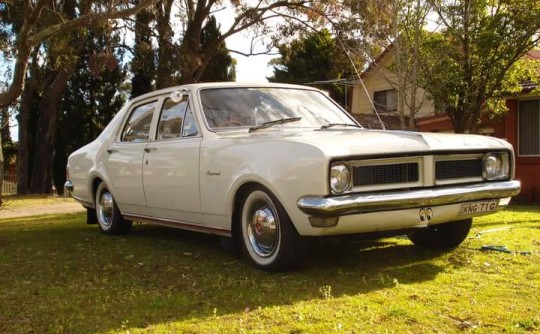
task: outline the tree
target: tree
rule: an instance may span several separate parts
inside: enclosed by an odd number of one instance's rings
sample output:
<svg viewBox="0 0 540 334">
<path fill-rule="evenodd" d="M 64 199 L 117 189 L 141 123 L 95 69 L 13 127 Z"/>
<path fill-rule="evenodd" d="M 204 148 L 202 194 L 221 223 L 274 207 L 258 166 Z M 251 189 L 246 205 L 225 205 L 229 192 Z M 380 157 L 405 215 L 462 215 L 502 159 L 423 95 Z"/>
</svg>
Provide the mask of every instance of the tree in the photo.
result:
<svg viewBox="0 0 540 334">
<path fill-rule="evenodd" d="M 222 43 L 218 48 L 216 53 L 209 62 L 200 78 L 200 82 L 233 81 L 235 78 L 235 71 L 231 71 L 233 64 L 233 60 L 228 51 L 225 43 Z M 201 48 L 204 50 L 210 48 L 221 38 L 220 27 L 217 23 L 215 17 L 211 16 L 207 21 L 201 33 L 202 34 L 201 41 Z"/>
<path fill-rule="evenodd" d="M 121 59 L 125 56 L 120 48 L 114 48 L 119 42 L 120 38 L 116 32 L 107 30 L 91 32 L 86 40 L 75 72 L 68 82 L 62 101 L 61 111 L 58 118 L 57 137 L 55 146 L 53 183 L 57 189 L 62 189 L 65 179 L 65 167 L 67 163 L 67 158 L 70 153 L 96 138 L 126 101 L 127 91 L 123 89 L 122 83 L 126 80 L 127 70 L 121 66 Z M 116 53 L 110 52 L 116 49 Z"/>
<path fill-rule="evenodd" d="M 397 81 L 394 85 L 398 92 L 398 96 L 400 115 L 400 120 L 402 129 L 415 130 L 415 117 L 422 106 L 425 99 L 425 91 L 421 97 L 419 90 L 420 79 L 418 75 L 422 60 L 420 53 L 420 47 L 421 39 L 425 32 L 423 31 L 429 11 L 422 0 L 404 0 L 402 1 L 396 1 L 395 20 L 394 24 L 393 45 L 395 49 L 394 56 L 394 63 L 390 66 L 390 70 L 396 74 Z M 408 117 L 408 125 L 404 120 Z"/>
<path fill-rule="evenodd" d="M 131 94 L 132 98 L 136 97 L 149 92 L 153 89 L 153 82 L 155 78 L 156 71 L 154 51 L 152 44 L 152 31 L 150 25 L 152 21 L 152 15 L 150 9 L 146 9 L 139 12 L 135 18 L 135 25 L 133 29 L 135 34 L 134 49 L 134 56 L 131 62 L 131 71 L 133 74 L 132 81 Z M 160 27 L 164 25 L 164 23 L 160 23 Z"/>
<path fill-rule="evenodd" d="M 11 81 L 6 89 L 0 93 L 0 108 L 4 108 L 14 103 L 24 90 L 27 77 L 33 82 L 26 95 L 28 101 L 21 101 L 19 120 L 18 191 L 24 194 L 31 189 L 35 192 L 48 193 L 50 189 L 56 129 L 56 122 L 62 96 L 67 83 L 76 65 L 77 49 L 82 45 L 77 35 L 85 32 L 80 29 L 97 27 L 116 19 L 130 16 L 151 5 L 158 0 L 144 0 L 135 6 L 126 1 L 121 1 L 112 6 L 96 1 L 79 2 L 72 0 L 53 2 L 49 0 L 21 1 L 8 0 L 0 5 L 0 34 L 2 41 L 2 48 L 13 55 L 14 63 Z M 32 104 L 39 86 L 44 82 L 38 82 L 38 77 L 28 77 L 31 58 L 37 63 L 45 58 L 51 69 L 42 77 L 48 86 L 43 92 L 38 113 Z M 31 143 L 30 123 L 32 119 L 37 119 L 35 136 L 40 139 Z M 74 52 L 65 54 L 57 51 L 63 46 Z M 39 65 L 36 64 L 33 75 L 37 75 Z M 45 50 L 45 54 L 41 54 L 39 50 Z M 54 38 L 53 42 L 49 43 Z"/>
<path fill-rule="evenodd" d="M 442 108 L 449 114 L 456 132 L 477 131 L 482 118 L 489 118 L 507 111 L 503 99 L 505 94 L 521 91 L 520 81 L 539 74 L 523 58 L 527 52 L 540 43 L 540 1 L 533 0 L 430 0 L 429 4 L 437 15 L 441 29 L 437 32 L 426 35 L 420 51 L 424 60 L 420 70 L 424 88 L 429 92 L 436 105 Z"/>
<path fill-rule="evenodd" d="M 264 24 L 267 20 L 290 13 L 309 10 L 309 0 L 288 0 L 230 1 L 236 8 L 235 18 L 231 26 L 203 43 L 203 29 L 213 11 L 219 10 L 223 0 L 187 0 L 178 3 L 183 21 L 179 36 L 173 36 L 170 22 L 173 0 L 121 0 L 114 2 L 62 0 L 54 2 L 47 0 L 14 1 L 8 0 L 0 5 L 1 20 L 0 25 L 0 46 L 11 52 L 14 58 L 14 68 L 11 82 L 5 91 L 0 93 L 0 107 L 13 103 L 23 92 L 19 112 L 19 191 L 23 193 L 30 191 L 46 193 L 50 191 L 51 176 L 59 173 L 58 166 L 54 167 L 52 163 L 55 152 L 58 121 L 63 117 L 60 112 L 72 76 L 78 73 L 77 66 L 85 57 L 84 45 L 89 35 L 97 29 L 113 29 L 119 24 L 113 20 L 139 14 L 135 18 L 135 30 L 136 40 L 134 58 L 133 95 L 142 94 L 155 87 L 159 88 L 174 83 L 188 83 L 200 81 L 215 57 L 225 50 L 224 42 L 227 37 L 247 29 L 256 28 L 263 32 L 268 32 Z"/>
<path fill-rule="evenodd" d="M 46 51 L 45 60 L 44 83 L 45 87 L 42 93 L 38 113 L 34 147 L 30 186 L 33 192 L 40 193 L 49 193 L 51 189 L 51 183 L 53 167 L 54 148 L 56 141 L 56 127 L 62 100 L 67 84 L 76 69 L 86 37 L 86 31 L 75 29 L 69 33 L 56 37 L 54 43 L 46 42 L 42 45 Z M 87 9 L 78 7 L 75 0 L 64 0 L 63 5 L 58 13 L 68 20 L 72 20 L 77 16 L 77 12 L 84 14 Z"/>
<path fill-rule="evenodd" d="M 349 66 L 337 67 L 336 65 L 341 64 L 337 60 L 344 57 L 329 30 L 323 29 L 319 31 L 311 31 L 306 33 L 302 36 L 288 43 L 278 44 L 277 47 L 281 56 L 280 58 L 273 59 L 271 63 L 274 69 L 274 76 L 267 78 L 271 82 L 280 82 L 296 84 L 301 84 L 312 83 L 316 81 L 325 81 L 343 78 Z M 343 86 L 332 83 L 329 90 L 331 97 L 338 101 L 343 101 Z"/>
</svg>

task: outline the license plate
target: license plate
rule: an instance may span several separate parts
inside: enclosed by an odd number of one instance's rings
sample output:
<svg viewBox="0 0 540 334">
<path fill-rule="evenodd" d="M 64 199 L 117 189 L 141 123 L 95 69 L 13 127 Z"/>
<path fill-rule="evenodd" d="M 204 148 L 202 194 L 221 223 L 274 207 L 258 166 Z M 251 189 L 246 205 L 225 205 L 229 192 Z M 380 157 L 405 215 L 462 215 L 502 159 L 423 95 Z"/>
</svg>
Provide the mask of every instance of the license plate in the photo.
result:
<svg viewBox="0 0 540 334">
<path fill-rule="evenodd" d="M 496 210 L 497 206 L 497 201 L 495 200 L 491 200 L 493 201 L 485 201 L 463 204 L 460 208 L 459 215 L 465 215 L 481 213 L 488 212 L 492 212 Z"/>
</svg>

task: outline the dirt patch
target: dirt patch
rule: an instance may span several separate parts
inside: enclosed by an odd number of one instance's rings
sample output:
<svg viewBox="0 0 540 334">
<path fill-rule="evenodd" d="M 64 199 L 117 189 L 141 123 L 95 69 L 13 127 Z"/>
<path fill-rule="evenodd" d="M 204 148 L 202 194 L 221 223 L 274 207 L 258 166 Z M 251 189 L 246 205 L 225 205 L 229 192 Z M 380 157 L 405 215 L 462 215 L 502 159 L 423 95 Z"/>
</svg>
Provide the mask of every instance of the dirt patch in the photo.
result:
<svg viewBox="0 0 540 334">
<path fill-rule="evenodd" d="M 15 208 L 4 207 L 0 211 L 0 219 L 13 218 L 35 216 L 39 215 L 56 214 L 75 213 L 80 212 L 84 212 L 85 208 L 81 204 L 74 202 L 61 202 L 59 203 L 51 203 L 38 206 Z"/>
</svg>

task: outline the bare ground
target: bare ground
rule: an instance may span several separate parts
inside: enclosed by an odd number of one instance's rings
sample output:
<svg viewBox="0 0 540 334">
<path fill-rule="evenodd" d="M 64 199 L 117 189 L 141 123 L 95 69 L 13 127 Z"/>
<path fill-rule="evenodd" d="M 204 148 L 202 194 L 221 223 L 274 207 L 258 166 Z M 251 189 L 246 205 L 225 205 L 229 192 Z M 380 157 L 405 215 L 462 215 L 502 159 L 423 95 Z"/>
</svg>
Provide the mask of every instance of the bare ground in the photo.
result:
<svg viewBox="0 0 540 334">
<path fill-rule="evenodd" d="M 60 202 L 56 203 L 50 203 L 37 206 L 25 207 L 14 208 L 4 207 L 0 210 L 0 219 L 13 218 L 35 216 L 39 215 L 54 214 L 58 214 L 73 213 L 82 212 L 86 209 L 80 204 L 75 202 Z"/>
</svg>

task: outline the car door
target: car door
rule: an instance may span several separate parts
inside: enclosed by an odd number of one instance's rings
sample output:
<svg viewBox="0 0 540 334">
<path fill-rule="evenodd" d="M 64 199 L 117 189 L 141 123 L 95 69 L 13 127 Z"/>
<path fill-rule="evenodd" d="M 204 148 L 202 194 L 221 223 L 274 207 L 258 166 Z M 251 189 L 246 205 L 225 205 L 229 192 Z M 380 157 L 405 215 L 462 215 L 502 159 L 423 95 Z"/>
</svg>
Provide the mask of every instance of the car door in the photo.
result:
<svg viewBox="0 0 540 334">
<path fill-rule="evenodd" d="M 146 201 L 143 187 L 142 168 L 145 149 L 150 139 L 150 135 L 152 128 L 152 120 L 158 105 L 158 99 L 155 98 L 151 100 L 142 102 L 133 106 L 119 136 L 107 150 L 108 154 L 106 165 L 107 173 L 110 185 L 115 199 L 121 211 L 125 214 L 146 215 L 151 214 L 146 206 Z"/>
<path fill-rule="evenodd" d="M 201 142 L 201 136 L 190 106 L 188 97 L 185 95 L 177 98 L 166 98 L 163 103 L 155 132 L 155 140 L 151 141 L 146 148 L 143 166 L 143 182 L 147 205 L 151 208 L 152 216 L 162 220 L 191 224 L 202 224 L 199 182 L 199 154 Z"/>
</svg>

